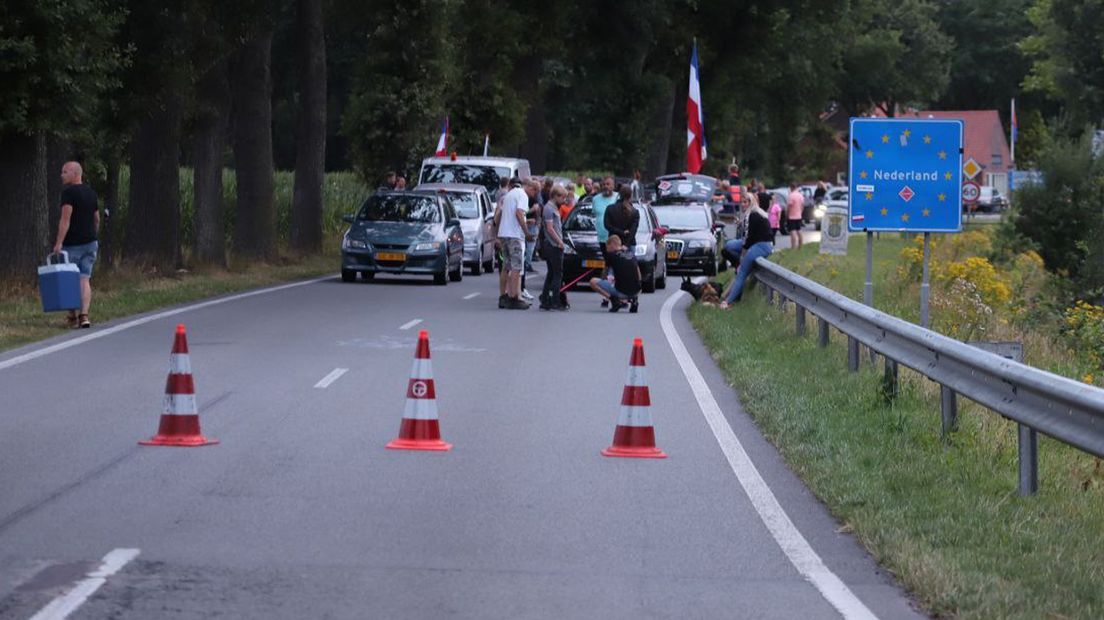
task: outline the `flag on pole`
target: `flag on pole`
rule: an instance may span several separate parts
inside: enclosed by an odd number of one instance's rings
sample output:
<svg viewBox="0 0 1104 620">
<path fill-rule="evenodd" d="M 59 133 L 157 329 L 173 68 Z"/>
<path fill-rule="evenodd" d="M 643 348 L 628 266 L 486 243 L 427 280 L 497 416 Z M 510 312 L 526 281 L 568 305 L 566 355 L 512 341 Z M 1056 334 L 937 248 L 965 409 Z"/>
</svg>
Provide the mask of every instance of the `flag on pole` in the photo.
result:
<svg viewBox="0 0 1104 620">
<path fill-rule="evenodd" d="M 483 156 L 487 158 L 489 151 L 489 133 L 485 134 L 485 140 L 483 152 Z"/>
<path fill-rule="evenodd" d="M 449 123 L 447 115 L 444 119 L 440 136 L 435 154 L 436 156 L 441 157 L 447 156 L 447 143 L 449 128 Z"/>
<path fill-rule="evenodd" d="M 695 39 L 693 47 L 690 65 L 689 86 L 689 94 L 687 102 L 687 171 L 693 173 L 699 173 L 702 163 L 707 157 L 699 75 L 699 67 L 697 49 Z"/>
<path fill-rule="evenodd" d="M 1010 155 L 1011 162 L 1014 166 L 1015 158 L 1015 144 L 1017 139 L 1018 127 L 1015 105 L 1015 99 L 1013 98 L 1011 102 L 1011 110 Z"/>
</svg>

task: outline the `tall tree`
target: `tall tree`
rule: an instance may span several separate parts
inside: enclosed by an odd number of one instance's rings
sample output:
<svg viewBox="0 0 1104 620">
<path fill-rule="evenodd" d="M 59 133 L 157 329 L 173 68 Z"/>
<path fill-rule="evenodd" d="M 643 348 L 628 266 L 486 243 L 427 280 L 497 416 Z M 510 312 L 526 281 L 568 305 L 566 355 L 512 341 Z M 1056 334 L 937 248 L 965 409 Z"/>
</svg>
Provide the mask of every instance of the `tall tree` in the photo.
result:
<svg viewBox="0 0 1104 620">
<path fill-rule="evenodd" d="M 322 0 L 297 0 L 299 61 L 299 115 L 296 144 L 296 158 L 291 227 L 291 243 L 294 248 L 307 251 L 321 250 L 322 232 L 323 186 L 325 167 L 326 110 L 327 100 L 323 5 Z"/>
<path fill-rule="evenodd" d="M 48 205 L 58 197 L 47 195 L 47 134 L 66 137 L 80 134 L 92 117 L 97 98 L 116 83 L 125 58 L 113 40 L 123 16 L 117 3 L 106 0 L 13 0 L 0 3 L 0 123 L 0 217 L 0 277 L 30 278 L 34 266 L 49 248 Z M 81 23 L 80 36 L 74 36 L 71 25 Z"/>
<path fill-rule="evenodd" d="M 230 87 L 228 79 L 228 61 L 223 57 L 217 59 L 203 74 L 196 86 L 196 108 L 194 113 L 192 146 L 194 185 L 194 260 L 199 263 L 225 265 L 226 259 L 225 206 L 223 202 L 223 156 L 226 146 L 226 136 L 230 106 Z"/>
<path fill-rule="evenodd" d="M 276 256 L 276 215 L 274 201 L 274 173 L 272 135 L 271 66 L 272 26 L 267 23 L 235 53 L 231 63 L 233 144 L 237 182 L 236 219 L 234 225 L 234 249 L 237 254 L 250 259 L 270 260 Z"/>
<path fill-rule="evenodd" d="M 1045 93 L 1062 103 L 1069 117 L 1069 128 L 1077 132 L 1087 123 L 1104 123 L 1104 27 L 1104 0 L 1036 0 L 1028 14 L 1036 32 L 1023 41 L 1021 48 L 1034 62 L 1024 84 L 1028 89 Z"/>
</svg>

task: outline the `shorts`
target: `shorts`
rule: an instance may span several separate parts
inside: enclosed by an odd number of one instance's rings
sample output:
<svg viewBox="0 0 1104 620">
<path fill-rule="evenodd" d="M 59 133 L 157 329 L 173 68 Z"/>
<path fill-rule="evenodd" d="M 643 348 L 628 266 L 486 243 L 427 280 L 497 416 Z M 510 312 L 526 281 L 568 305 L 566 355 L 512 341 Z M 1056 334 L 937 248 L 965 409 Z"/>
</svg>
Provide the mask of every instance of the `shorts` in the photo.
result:
<svg viewBox="0 0 1104 620">
<path fill-rule="evenodd" d="M 522 239 L 517 238 L 507 237 L 505 238 L 500 238 L 503 252 L 503 266 L 506 271 L 518 272 L 522 271 L 524 258 L 524 244 Z"/>
<path fill-rule="evenodd" d="M 797 219 L 787 219 L 787 227 L 789 231 L 800 231 L 803 227 L 803 220 L 799 218 Z"/>
<path fill-rule="evenodd" d="M 633 297 L 623 293 L 616 289 L 614 283 L 604 279 L 600 279 L 596 285 L 608 294 L 609 294 L 612 299 L 627 300 L 631 299 Z"/>
<path fill-rule="evenodd" d="M 67 246 L 62 246 L 62 251 L 67 252 L 69 262 L 77 264 L 81 276 L 91 278 L 94 264 L 98 255 L 98 241 L 93 241 L 86 244 Z"/>
</svg>

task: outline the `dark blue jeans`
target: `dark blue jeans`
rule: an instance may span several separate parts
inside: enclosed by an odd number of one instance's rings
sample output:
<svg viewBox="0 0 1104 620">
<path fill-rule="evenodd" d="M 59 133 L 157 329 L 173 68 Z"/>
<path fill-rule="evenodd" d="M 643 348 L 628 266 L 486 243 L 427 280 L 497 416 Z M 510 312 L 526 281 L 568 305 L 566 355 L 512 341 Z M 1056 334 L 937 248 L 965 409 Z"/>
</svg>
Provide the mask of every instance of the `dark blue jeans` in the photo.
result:
<svg viewBox="0 0 1104 620">
<path fill-rule="evenodd" d="M 733 285 L 725 300 L 729 305 L 740 298 L 747 279 L 755 265 L 755 259 L 768 257 L 772 252 L 772 245 L 768 242 L 760 242 L 751 246 L 741 259 L 739 265 Z"/>
</svg>

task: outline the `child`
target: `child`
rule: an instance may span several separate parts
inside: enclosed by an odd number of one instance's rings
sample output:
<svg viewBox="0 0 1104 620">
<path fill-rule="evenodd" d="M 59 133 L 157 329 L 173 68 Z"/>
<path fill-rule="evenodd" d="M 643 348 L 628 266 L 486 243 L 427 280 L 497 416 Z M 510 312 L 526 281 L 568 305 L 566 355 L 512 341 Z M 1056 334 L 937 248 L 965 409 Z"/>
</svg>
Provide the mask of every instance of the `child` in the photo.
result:
<svg viewBox="0 0 1104 620">
<path fill-rule="evenodd" d="M 771 242 L 772 246 L 776 244 L 776 237 L 779 231 L 782 209 L 778 199 L 777 195 L 772 194 L 772 198 L 768 213 L 768 217 L 771 230 Z"/>
</svg>

